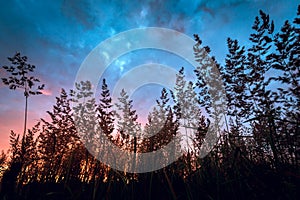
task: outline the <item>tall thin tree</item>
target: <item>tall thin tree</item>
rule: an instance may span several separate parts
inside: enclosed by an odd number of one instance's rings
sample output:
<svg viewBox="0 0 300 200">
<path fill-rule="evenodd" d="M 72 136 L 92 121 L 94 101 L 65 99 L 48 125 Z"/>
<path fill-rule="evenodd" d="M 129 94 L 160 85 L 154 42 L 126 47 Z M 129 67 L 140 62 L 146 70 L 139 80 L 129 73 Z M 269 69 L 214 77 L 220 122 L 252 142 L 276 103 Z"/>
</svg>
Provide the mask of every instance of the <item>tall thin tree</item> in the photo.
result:
<svg viewBox="0 0 300 200">
<path fill-rule="evenodd" d="M 35 85 L 41 81 L 39 79 L 35 77 L 30 75 L 30 73 L 34 73 L 35 65 L 30 64 L 29 65 L 27 56 L 23 56 L 18 52 L 12 57 L 8 57 L 8 59 L 11 63 L 10 67 L 5 65 L 1 66 L 11 75 L 7 78 L 2 78 L 2 80 L 4 84 L 9 86 L 9 89 L 15 90 L 16 89 L 22 89 L 24 92 L 25 101 L 24 120 L 24 126 L 23 137 L 22 142 L 24 142 L 26 133 L 27 122 L 28 104 L 28 100 L 29 96 L 39 95 L 43 93 L 40 91 L 42 91 L 45 85 L 43 84 Z"/>
</svg>

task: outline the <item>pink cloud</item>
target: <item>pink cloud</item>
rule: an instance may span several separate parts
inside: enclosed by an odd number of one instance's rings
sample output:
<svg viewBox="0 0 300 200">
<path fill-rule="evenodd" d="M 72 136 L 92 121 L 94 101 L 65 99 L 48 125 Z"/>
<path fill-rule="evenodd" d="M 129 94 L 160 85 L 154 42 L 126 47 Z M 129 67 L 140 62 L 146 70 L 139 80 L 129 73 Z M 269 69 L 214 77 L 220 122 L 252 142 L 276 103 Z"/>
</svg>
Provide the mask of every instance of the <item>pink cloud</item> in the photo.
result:
<svg viewBox="0 0 300 200">
<path fill-rule="evenodd" d="M 52 95 L 52 91 L 47 89 L 44 89 L 42 92 L 43 95 L 50 96 Z"/>
</svg>

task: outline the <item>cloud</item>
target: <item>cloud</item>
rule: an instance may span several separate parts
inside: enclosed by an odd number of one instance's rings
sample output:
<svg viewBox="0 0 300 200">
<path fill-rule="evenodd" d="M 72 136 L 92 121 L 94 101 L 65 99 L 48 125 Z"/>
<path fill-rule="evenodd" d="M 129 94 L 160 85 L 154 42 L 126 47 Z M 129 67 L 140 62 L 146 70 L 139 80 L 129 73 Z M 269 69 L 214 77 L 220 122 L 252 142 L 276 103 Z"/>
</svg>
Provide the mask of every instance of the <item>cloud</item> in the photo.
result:
<svg viewBox="0 0 300 200">
<path fill-rule="evenodd" d="M 42 91 L 42 94 L 47 96 L 51 96 L 52 95 L 52 91 L 46 89 Z"/>
</svg>

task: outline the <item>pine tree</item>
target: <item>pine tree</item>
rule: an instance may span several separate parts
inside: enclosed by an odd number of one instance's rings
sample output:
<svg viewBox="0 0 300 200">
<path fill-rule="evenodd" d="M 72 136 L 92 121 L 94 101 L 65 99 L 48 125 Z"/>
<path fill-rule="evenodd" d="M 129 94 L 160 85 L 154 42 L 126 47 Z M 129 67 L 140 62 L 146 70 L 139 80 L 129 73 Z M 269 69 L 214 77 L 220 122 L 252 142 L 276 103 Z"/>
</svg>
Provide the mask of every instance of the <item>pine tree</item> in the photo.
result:
<svg viewBox="0 0 300 200">
<path fill-rule="evenodd" d="M 148 120 L 146 124 L 144 130 L 144 134 L 146 138 L 147 136 L 147 141 L 148 142 L 144 141 L 143 148 L 145 152 L 152 152 L 157 150 L 163 145 L 165 145 L 164 141 L 159 141 L 159 139 L 164 139 L 159 137 L 159 134 L 163 128 L 166 123 L 167 117 L 167 113 L 170 108 L 170 105 L 168 105 L 169 97 L 168 99 L 168 94 L 165 88 L 163 88 L 161 92 L 161 95 L 160 100 L 156 100 L 157 104 L 153 109 L 148 115 Z"/>
<path fill-rule="evenodd" d="M 164 127 L 165 126 L 169 123 L 170 123 L 167 119 L 169 113 L 171 108 L 169 104 L 169 99 L 167 90 L 164 87 L 161 92 L 160 100 L 156 100 L 157 105 L 153 108 L 152 112 L 149 113 L 148 117 L 148 121 L 145 126 L 145 131 L 144 129 L 145 134 L 148 138 L 148 145 L 144 148 L 147 148 L 149 152 L 155 151 L 162 147 L 162 146 L 167 144 L 171 138 L 167 138 L 170 136 L 165 134 L 161 134 Z"/>
<path fill-rule="evenodd" d="M 210 115 L 207 119 L 208 129 L 205 139 L 201 147 L 200 154 L 204 155 L 209 152 L 215 142 L 217 142 L 217 137 L 220 135 L 221 131 L 224 127 L 224 119 L 226 112 L 226 96 L 224 88 L 221 77 L 220 70 L 221 69 L 220 65 L 216 62 L 215 58 L 210 56 L 210 48 L 207 46 L 202 47 L 202 42 L 197 34 L 194 35 L 196 43 L 193 48 L 194 50 L 195 59 L 198 65 L 194 71 L 197 77 L 197 81 L 196 86 L 198 90 L 198 97 L 199 105 Z"/>
<path fill-rule="evenodd" d="M 289 21 L 285 21 L 285 22 L 280 32 L 276 34 L 274 39 L 274 43 L 276 47 L 276 52 L 269 56 L 272 62 L 272 67 L 278 71 L 279 76 L 273 79 L 279 82 L 286 87 L 283 87 L 278 88 L 281 102 L 284 106 L 285 112 L 295 111 L 299 111 L 300 103 L 300 92 L 299 94 L 300 86 L 300 80 L 299 65 L 297 65 L 299 57 L 299 39 L 300 35 L 297 31 L 296 22 L 297 22 L 297 18 L 294 20 L 295 26 L 292 26 Z"/>
<path fill-rule="evenodd" d="M 94 166 L 97 162 L 95 158 L 101 149 L 102 141 L 99 140 L 100 136 L 103 132 L 100 127 L 97 121 L 97 107 L 95 99 L 93 96 L 92 85 L 90 81 L 82 81 L 79 83 L 75 83 L 76 90 L 72 90 L 71 93 L 73 99 L 71 100 L 75 103 L 73 107 L 74 112 L 73 116 L 76 127 L 77 132 L 82 140 L 86 148 L 85 151 L 85 161 L 82 167 L 84 175 L 83 176 L 83 181 L 87 183 L 90 181 L 90 177 L 94 174 L 94 170 L 95 170 Z M 92 156 L 90 152 L 93 154 Z"/>
<path fill-rule="evenodd" d="M 151 152 L 161 150 L 162 154 L 156 154 L 151 158 L 154 159 L 150 162 L 155 166 L 160 166 L 164 165 L 169 162 L 175 160 L 179 152 L 181 156 L 180 137 L 178 133 L 178 129 L 179 125 L 176 115 L 172 110 L 170 101 L 169 94 L 164 87 L 161 92 L 160 98 L 156 100 L 156 105 L 153 109 L 148 116 L 148 121 L 145 126 L 144 131 L 146 139 L 142 140 L 142 146 L 145 152 Z M 175 168 L 173 172 L 177 170 Z"/>
<path fill-rule="evenodd" d="M 245 67 L 246 58 L 245 53 L 245 47 L 240 47 L 237 40 L 233 40 L 229 38 L 227 40 L 228 49 L 229 53 L 226 55 L 225 64 L 224 68 L 221 65 L 221 71 L 222 77 L 224 81 L 226 92 L 228 104 L 228 115 L 233 116 L 237 121 L 237 125 L 240 117 L 245 117 L 245 113 L 249 110 L 249 106 L 246 101 L 247 96 L 246 92 L 248 87 L 248 83 Z"/>
<path fill-rule="evenodd" d="M 193 151 L 192 145 L 196 138 L 197 140 L 197 147 L 201 147 L 201 140 L 200 135 L 202 135 L 202 141 L 206 134 L 202 131 L 206 129 L 206 125 L 202 123 L 205 122 L 205 119 L 200 108 L 197 94 L 194 89 L 195 87 L 192 81 L 186 82 L 184 72 L 184 68 L 182 68 L 176 76 L 176 82 L 174 90 L 176 94 L 173 94 L 173 99 L 176 105 L 175 108 L 179 122 L 180 126 L 179 130 L 184 141 L 183 145 L 189 152 Z"/>
<path fill-rule="evenodd" d="M 124 89 L 120 92 L 120 96 L 118 99 L 118 103 L 115 104 L 116 108 L 117 108 L 117 112 L 115 113 L 118 120 L 117 123 L 118 131 L 123 139 L 124 139 L 124 145 L 123 143 L 125 149 L 131 149 L 131 150 L 135 149 L 134 144 L 133 142 L 134 137 L 139 137 L 141 133 L 141 127 L 140 123 L 137 122 L 138 117 L 136 113 L 136 110 L 133 109 L 133 101 L 129 99 L 129 95 L 126 93 Z M 135 135 L 133 138 L 132 135 Z"/>
<path fill-rule="evenodd" d="M 275 107 L 275 104 L 277 97 L 276 93 L 272 92 L 268 87 L 271 79 L 267 79 L 266 74 L 271 68 L 271 64 L 270 57 L 271 55 L 270 50 L 272 46 L 273 39 L 274 25 L 273 21 L 270 22 L 269 16 L 260 10 L 260 18 L 256 16 L 254 24 L 252 28 L 255 32 L 250 35 L 250 40 L 252 43 L 252 47 L 248 49 L 247 62 L 247 70 L 249 70 L 249 90 L 250 94 L 248 99 L 249 99 L 251 107 L 248 109 L 254 113 L 249 113 L 249 117 L 254 116 L 253 121 L 254 119 L 253 125 L 257 124 L 266 120 L 267 124 L 268 134 L 264 136 L 271 148 L 275 160 L 274 164 L 278 167 L 279 163 L 278 151 L 277 151 L 275 138 L 277 133 L 275 123 L 275 119 L 278 114 Z M 252 119 L 248 120 L 252 122 Z"/>
<path fill-rule="evenodd" d="M 260 18 L 256 16 L 254 24 L 251 28 L 255 31 L 250 36 L 250 40 L 252 43 L 252 47 L 248 49 L 247 53 L 247 70 L 249 70 L 249 76 L 248 83 L 249 81 L 250 99 L 252 100 L 251 105 L 254 105 L 250 109 L 259 114 L 264 115 L 268 114 L 264 112 L 270 112 L 271 106 L 271 92 L 267 88 L 269 81 L 266 80 L 265 74 L 270 70 L 271 64 L 267 58 L 271 55 L 270 50 L 272 46 L 272 36 L 274 29 L 274 22 L 269 20 L 269 16 L 260 10 Z"/>
<path fill-rule="evenodd" d="M 229 38 L 227 40 L 228 52 L 226 56 L 225 62 L 225 66 L 220 66 L 220 72 L 222 76 L 223 81 L 225 85 L 226 94 L 228 105 L 228 110 L 227 114 L 229 117 L 229 125 L 228 123 L 226 129 L 225 133 L 228 135 L 224 138 L 224 143 L 229 143 L 226 150 L 234 151 L 241 148 L 246 149 L 243 145 L 244 136 L 247 134 L 247 124 L 243 124 L 243 121 L 246 121 L 251 105 L 248 101 L 249 95 L 250 94 L 249 89 L 248 75 L 246 69 L 246 60 L 245 47 L 240 46 L 237 40 L 233 40 Z"/>
<path fill-rule="evenodd" d="M 41 180 L 47 182 L 59 182 L 63 180 L 66 176 L 68 170 L 67 167 L 68 159 L 74 149 L 79 145 L 79 141 L 73 119 L 72 118 L 72 111 L 70 105 L 71 100 L 64 89 L 62 89 L 59 97 L 56 97 L 56 103 L 53 107 L 53 111 L 47 111 L 50 117 L 51 121 L 49 122 L 43 119 L 41 119 L 43 123 L 43 129 L 38 139 L 38 150 L 42 161 L 42 165 L 40 173 L 42 174 Z"/>
<path fill-rule="evenodd" d="M 129 96 L 123 88 L 120 94 L 120 98 L 119 96 L 118 101 L 115 105 L 117 109 L 118 110 L 114 113 L 117 119 L 117 130 L 120 135 L 122 139 L 122 146 L 123 150 L 127 150 L 134 152 L 134 157 L 132 163 L 128 163 L 133 172 L 135 170 L 136 162 L 138 161 L 137 154 L 140 145 L 139 144 L 138 140 L 141 136 L 141 124 L 137 122 L 138 116 L 133 108 L 133 101 L 129 99 Z M 124 171 L 126 172 L 126 166 L 123 167 L 125 167 Z M 123 159 L 125 158 L 120 158 Z"/>
<path fill-rule="evenodd" d="M 107 137 L 108 140 L 105 140 L 101 139 L 100 144 L 101 142 L 100 151 L 99 153 L 101 158 L 103 156 L 109 157 L 112 152 L 108 152 L 107 148 L 105 147 L 109 145 L 105 142 L 111 142 L 117 145 L 118 143 L 114 140 L 113 133 L 112 135 L 114 128 L 114 112 L 112 109 L 113 105 L 112 102 L 112 98 L 111 98 L 109 89 L 105 79 L 103 79 L 102 84 L 102 90 L 100 96 L 100 101 L 97 105 L 97 118 L 101 131 L 102 137 Z M 108 166 L 105 166 L 102 164 L 97 159 L 93 177 L 94 177 L 95 181 L 101 181 L 96 179 L 97 174 L 100 170 L 104 170 L 105 175 L 103 175 L 107 177 L 109 174 L 112 179 L 113 173 Z"/>
<path fill-rule="evenodd" d="M 98 117 L 100 126 L 106 136 L 111 140 L 113 139 L 113 136 L 111 135 L 114 129 L 114 123 L 113 125 L 114 120 L 113 116 L 114 118 L 112 107 L 113 107 L 112 100 L 110 96 L 110 92 L 106 83 L 106 81 L 107 80 L 103 79 L 101 96 L 100 101 L 97 108 Z"/>
<path fill-rule="evenodd" d="M 300 114 L 300 95 L 299 90 L 300 92 L 299 53 L 300 46 L 299 43 L 300 39 L 299 26 L 299 18 L 295 18 L 292 25 L 289 21 L 286 20 L 279 33 L 276 34 L 274 38 L 274 44 L 276 48 L 274 53 L 270 55 L 270 59 L 272 62 L 272 68 L 277 71 L 278 76 L 271 79 L 279 83 L 282 86 L 276 89 L 278 94 L 277 99 L 278 104 L 277 109 L 281 116 L 277 118 L 278 130 L 281 134 L 277 135 L 279 143 L 280 152 L 283 157 L 283 162 L 297 165 L 297 155 L 296 150 L 300 143 L 294 142 L 299 140 Z M 298 15 L 300 15 L 300 5 L 298 8 Z"/>
</svg>

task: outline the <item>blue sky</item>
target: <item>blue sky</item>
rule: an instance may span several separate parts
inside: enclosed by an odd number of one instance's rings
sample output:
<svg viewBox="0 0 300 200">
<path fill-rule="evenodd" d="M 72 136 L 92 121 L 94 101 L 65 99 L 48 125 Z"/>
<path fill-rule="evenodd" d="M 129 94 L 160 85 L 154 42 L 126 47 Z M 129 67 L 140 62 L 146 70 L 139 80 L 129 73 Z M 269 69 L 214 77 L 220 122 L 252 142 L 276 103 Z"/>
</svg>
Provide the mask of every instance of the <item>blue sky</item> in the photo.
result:
<svg viewBox="0 0 300 200">
<path fill-rule="evenodd" d="M 195 33 L 199 34 L 205 44 L 211 47 L 213 55 L 217 58 L 218 62 L 223 63 L 226 52 L 226 37 L 239 39 L 242 44 L 247 45 L 248 39 L 254 19 L 260 9 L 268 13 L 275 22 L 277 31 L 286 19 L 292 20 L 295 16 L 297 8 L 297 1 L 276 0 L 272 1 L 262 0 L 226 0 L 165 1 L 155 0 L 139 2 L 134 0 L 122 1 L 107 0 L 103 1 L 93 0 L 84 1 L 76 0 L 52 0 L 38 1 L 30 0 L 26 1 L 16 0 L 0 1 L 0 62 L 1 66 L 8 63 L 6 57 L 13 56 L 16 51 L 28 56 L 31 63 L 37 65 L 36 74 L 46 85 L 45 95 L 29 98 L 29 124 L 34 124 L 40 118 L 46 116 L 45 110 L 50 110 L 61 87 L 68 89 L 72 87 L 77 71 L 87 54 L 102 41 L 116 34 L 133 28 L 146 27 L 160 27 L 174 29 L 191 36 Z M 0 82 L 0 150 L 6 148 L 8 143 L 8 135 L 11 129 L 21 132 L 23 120 L 23 113 L 24 99 L 20 91 L 11 91 Z M 150 53 L 146 51 L 137 54 L 124 56 L 113 64 L 107 74 L 112 80 L 131 68 L 136 63 L 142 63 L 156 58 L 156 62 L 168 63 L 168 56 L 157 56 L 159 52 Z M 182 66 L 173 66 L 177 69 Z M 1 76 L 5 73 L 1 70 Z"/>
</svg>

